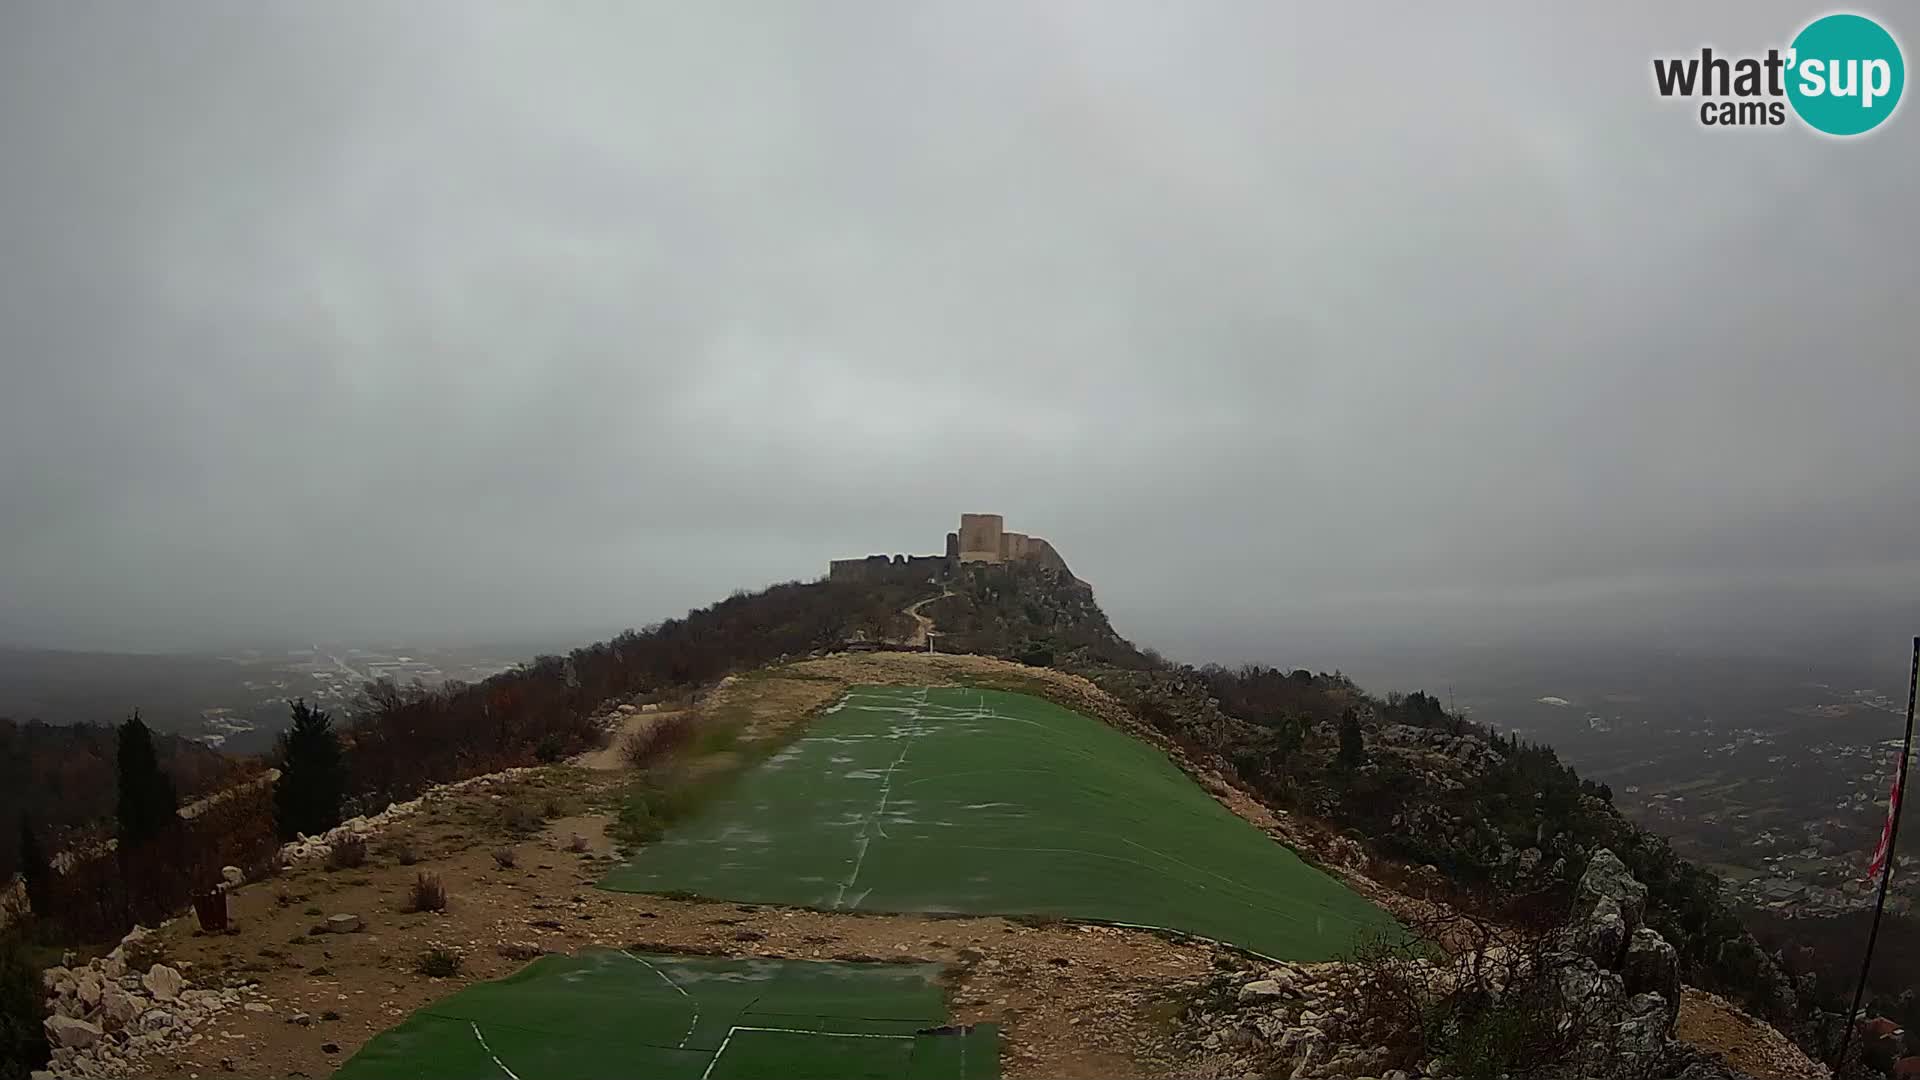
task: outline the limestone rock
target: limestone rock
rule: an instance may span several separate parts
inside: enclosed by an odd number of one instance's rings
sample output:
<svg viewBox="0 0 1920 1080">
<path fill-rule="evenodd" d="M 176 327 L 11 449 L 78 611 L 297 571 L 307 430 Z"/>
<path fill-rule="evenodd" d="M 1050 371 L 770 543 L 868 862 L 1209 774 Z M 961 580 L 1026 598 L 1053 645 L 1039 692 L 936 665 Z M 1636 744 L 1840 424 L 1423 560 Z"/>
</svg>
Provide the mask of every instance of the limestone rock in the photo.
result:
<svg viewBox="0 0 1920 1080">
<path fill-rule="evenodd" d="M 90 968 L 79 972 L 76 978 L 75 997 L 89 1009 L 99 1003 L 103 989 L 102 981 L 98 972 Z"/>
<path fill-rule="evenodd" d="M 1620 969 L 1628 995 L 1655 994 L 1662 998 L 1666 1022 L 1662 1035 L 1670 1033 L 1677 1022 L 1681 992 L 1678 953 L 1657 931 L 1643 926 L 1633 933 Z"/>
<path fill-rule="evenodd" d="M 112 985 L 104 991 L 101 1000 L 101 1014 L 103 1026 L 110 1031 L 127 1025 L 140 1015 L 141 1002 L 116 985 Z"/>
<path fill-rule="evenodd" d="M 43 1023 L 50 1041 L 57 1046 L 79 1049 L 93 1045 L 104 1033 L 100 1027 L 87 1021 L 65 1016 L 51 1016 Z"/>
<path fill-rule="evenodd" d="M 155 964 L 142 979 L 142 984 L 158 1001 L 173 1001 L 183 988 L 186 981 L 178 970 L 163 964 Z"/>
<path fill-rule="evenodd" d="M 1584 919 L 1571 925 L 1569 930 L 1575 950 L 1604 967 L 1611 968 L 1616 966 L 1630 940 L 1628 925 L 1614 900 L 1602 897 L 1596 902 L 1595 909 Z"/>
<path fill-rule="evenodd" d="M 245 883 L 245 876 L 242 870 L 235 866 L 224 866 L 221 870 L 222 877 L 228 888 L 238 888 Z"/>
<path fill-rule="evenodd" d="M 1612 901 L 1611 910 L 1616 911 L 1625 923 L 1629 935 L 1643 923 L 1647 895 L 1646 886 L 1635 879 L 1621 860 L 1609 849 L 1603 848 L 1593 854 L 1576 888 L 1574 912 L 1576 921 L 1583 921 L 1603 901 Z"/>
<path fill-rule="evenodd" d="M 1284 992 L 1280 983 L 1273 979 L 1261 979 L 1243 985 L 1238 992 L 1238 999 L 1242 1001 L 1275 999 L 1280 997 Z"/>
<path fill-rule="evenodd" d="M 326 926 L 329 933 L 349 933 L 360 930 L 362 926 L 361 917 L 356 914 L 346 913 L 340 913 L 328 917 Z"/>
</svg>

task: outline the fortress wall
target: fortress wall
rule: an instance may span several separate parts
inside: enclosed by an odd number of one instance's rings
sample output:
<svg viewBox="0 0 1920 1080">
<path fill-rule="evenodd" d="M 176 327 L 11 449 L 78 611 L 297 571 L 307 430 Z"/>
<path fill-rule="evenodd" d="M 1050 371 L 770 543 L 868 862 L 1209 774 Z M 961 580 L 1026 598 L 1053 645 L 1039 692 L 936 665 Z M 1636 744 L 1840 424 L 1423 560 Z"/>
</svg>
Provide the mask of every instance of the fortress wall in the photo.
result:
<svg viewBox="0 0 1920 1080">
<path fill-rule="evenodd" d="M 837 583 L 868 583 L 923 580 L 944 572 L 952 563 L 944 555 L 877 555 L 862 558 L 830 561 L 828 580 Z"/>
<path fill-rule="evenodd" d="M 1032 537 L 1027 539 L 1026 560 L 1056 570 L 1071 577 L 1071 572 L 1064 560 L 1047 540 L 1037 537 Z"/>
<path fill-rule="evenodd" d="M 1022 559 L 1027 556 L 1029 549 L 1029 537 L 1025 534 L 1013 532 L 1002 532 L 1001 553 L 1002 558 L 1009 561 Z"/>
</svg>

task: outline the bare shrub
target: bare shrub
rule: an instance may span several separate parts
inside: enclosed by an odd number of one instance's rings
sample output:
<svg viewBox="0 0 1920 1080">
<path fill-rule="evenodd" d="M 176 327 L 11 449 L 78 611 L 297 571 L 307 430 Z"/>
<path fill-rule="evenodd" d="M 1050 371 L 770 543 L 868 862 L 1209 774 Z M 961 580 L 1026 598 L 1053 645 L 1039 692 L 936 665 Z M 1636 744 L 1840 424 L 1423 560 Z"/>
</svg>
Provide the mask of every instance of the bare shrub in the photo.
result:
<svg viewBox="0 0 1920 1080">
<path fill-rule="evenodd" d="M 567 851 L 574 853 L 584 853 L 590 850 L 590 845 L 586 836 L 579 833 L 573 833 L 566 847 Z"/>
<path fill-rule="evenodd" d="M 330 847 L 326 860 L 326 865 L 329 870 L 339 870 L 357 868 L 364 864 L 367 854 L 367 845 L 363 838 L 351 835 L 334 842 Z"/>
<path fill-rule="evenodd" d="M 463 957 L 457 952 L 444 946 L 434 945 L 421 953 L 417 960 L 415 969 L 417 973 L 429 977 L 444 978 L 458 975 L 463 966 Z"/>
<path fill-rule="evenodd" d="M 1536 929 L 1514 929 L 1452 910 L 1413 920 L 1410 935 L 1377 938 L 1362 945 L 1342 971 L 1339 996 L 1346 1002 L 1361 1039 L 1388 1050 L 1390 1066 L 1410 1069 L 1433 1056 L 1446 1055 L 1464 1080 L 1492 1080 L 1502 1075 L 1541 1076 L 1579 1051 L 1588 1052 L 1612 1040 L 1611 1023 L 1620 1018 L 1597 1014 L 1600 998 L 1580 996 L 1582 958 L 1563 950 L 1554 933 Z"/>
<path fill-rule="evenodd" d="M 628 734 L 622 744 L 623 758 L 629 768 L 644 769 L 656 763 L 692 741 L 695 731 L 695 724 L 691 713 L 678 713 L 660 717 L 650 724 Z"/>
<path fill-rule="evenodd" d="M 165 943 L 156 936 L 149 934 L 122 946 L 122 956 L 128 971 L 147 972 L 153 965 L 168 962 L 168 953 Z"/>
<path fill-rule="evenodd" d="M 399 838 L 389 842 L 387 849 L 389 854 L 398 865 L 409 866 L 416 864 L 419 858 L 418 853 L 411 841 L 404 838 Z"/>
<path fill-rule="evenodd" d="M 417 876 L 410 890 L 407 910 L 411 912 L 436 912 L 445 910 L 448 900 L 447 893 L 439 876 L 435 874 L 422 873 Z"/>
<path fill-rule="evenodd" d="M 515 868 L 517 862 L 517 856 L 515 850 L 511 847 L 499 847 L 492 852 L 492 858 L 497 868 L 502 870 Z"/>
<path fill-rule="evenodd" d="M 539 831 L 544 826 L 544 819 L 536 809 L 529 805 L 516 803 L 506 809 L 503 821 L 505 828 L 514 833 L 525 834 Z"/>
</svg>

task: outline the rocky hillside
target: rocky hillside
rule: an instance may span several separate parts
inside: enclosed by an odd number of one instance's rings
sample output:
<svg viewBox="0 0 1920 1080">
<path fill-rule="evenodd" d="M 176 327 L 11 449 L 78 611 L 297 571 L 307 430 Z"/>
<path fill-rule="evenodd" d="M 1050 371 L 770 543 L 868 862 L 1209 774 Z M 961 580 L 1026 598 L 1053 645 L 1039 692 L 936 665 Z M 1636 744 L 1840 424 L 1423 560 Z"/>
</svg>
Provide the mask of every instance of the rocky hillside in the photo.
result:
<svg viewBox="0 0 1920 1080">
<path fill-rule="evenodd" d="M 965 576 L 936 614 L 957 620 L 966 641 L 983 651 L 1052 665 L 1088 677 L 1164 740 L 1194 761 L 1228 775 L 1267 804 L 1326 824 L 1360 842 L 1353 857 L 1369 873 L 1414 894 L 1430 896 L 1508 924 L 1535 925 L 1563 914 L 1598 851 L 1609 850 L 1646 889 L 1645 923 L 1673 947 L 1686 982 L 1721 994 L 1813 1046 L 1838 1020 L 1810 999 L 1812 980 L 1755 943 L 1711 873 L 1676 856 L 1665 840 L 1631 823 L 1612 806 L 1610 790 L 1583 780 L 1548 747 L 1527 744 L 1449 713 L 1429 694 L 1373 696 L 1338 674 L 1251 667 L 1238 670 L 1173 665 L 1135 649 L 1115 632 L 1084 584 L 998 570 Z"/>
<path fill-rule="evenodd" d="M 1551 752 L 1453 717 L 1427 694 L 1373 696 L 1336 673 L 1173 666 L 1119 637 L 1085 584 L 1034 566 L 966 566 L 941 583 L 868 589 L 825 583 L 781 585 L 471 686 L 411 695 L 373 686 L 349 730 L 352 808 L 368 815 L 464 778 L 549 761 L 587 747 L 613 704 L 706 693 L 733 673 L 832 652 L 851 636 L 904 637 L 916 622 L 905 610 L 915 605 L 940 628 L 940 647 L 1013 659 L 976 672 L 946 657 L 865 657 L 861 664 L 946 664 L 911 676 L 920 684 L 1017 685 L 1152 740 L 1233 810 L 1410 920 L 1438 910 L 1456 921 L 1427 935 L 1455 954 L 1485 955 L 1492 944 L 1529 958 L 1506 976 L 1561 994 L 1565 978 L 1600 984 L 1605 1003 L 1567 1009 L 1623 1037 L 1657 1028 L 1663 1039 L 1685 1006 L 1663 990 L 1657 1021 L 1643 999 L 1650 965 L 1659 967 L 1658 987 L 1687 983 L 1720 993 L 1785 1029 L 1804 1035 L 1825 1019 L 1777 959 L 1759 949 L 1721 898 L 1716 881 L 1614 811 L 1606 788 L 1584 782 Z M 1369 1027 L 1364 1002 L 1379 999 L 1389 972 L 1407 995 L 1400 1017 L 1440 1018 L 1413 1043 L 1429 1055 L 1459 1039 L 1466 1012 L 1447 1003 L 1453 987 L 1420 957 L 1381 955 L 1341 976 L 1370 990 L 1346 1006 L 1351 1029 L 1305 1019 L 1317 1006 L 1292 1015 L 1334 1045 L 1401 1053 L 1400 1044 Z M 746 680 L 793 691 L 767 722 L 792 723 L 844 676 L 810 669 L 806 677 Z M 1568 911 L 1594 916 L 1598 883 L 1609 876 L 1634 881 L 1614 920 L 1599 912 L 1598 929 L 1563 926 Z M 1557 999 L 1484 987 L 1475 1015 L 1526 1026 L 1488 1002 Z M 107 978 L 99 1000 L 81 1001 L 81 1019 L 100 1027 Z M 1275 1055 L 1272 1015 L 1249 1023 Z M 1207 994 L 1198 984 L 1167 985 L 1155 992 Z M 476 851 L 474 887 L 484 888 L 486 859 Z M 859 679 L 887 681 L 884 671 L 861 668 Z M 724 699 L 713 715 L 733 724 Z M 84 1041 L 86 1031 L 48 1032 Z M 123 1023 L 115 1046 L 132 1044 Z"/>
<path fill-rule="evenodd" d="M 1609 850 L 1596 853 L 1579 883 L 1571 917 L 1546 934 L 1503 933 L 1499 941 L 1451 955 L 1431 955 L 1416 949 L 1383 947 L 1346 962 L 1307 966 L 1285 964 L 1252 973 L 1224 971 L 1211 979 L 1188 1013 L 1197 1071 L 1216 1076 L 1428 1078 L 1524 1076 L 1532 1080 L 1733 1080 L 1752 1075 L 1810 1080 L 1826 1074 L 1782 1038 L 1743 1037 L 1736 1046 L 1705 1046 L 1678 1038 L 1684 996 L 1675 949 L 1642 921 L 1647 891 Z M 1753 1073 L 1734 1067 L 1729 1050 Z"/>
<path fill-rule="evenodd" d="M 1356 877 L 1355 881 L 1461 949 L 1446 955 L 1387 941 L 1344 963 L 1279 965 L 1210 943 L 1115 927 L 984 917 L 851 914 L 608 892 L 589 887 L 618 844 L 631 781 L 624 762 L 589 754 L 572 763 L 513 770 L 432 789 L 420 798 L 287 845 L 273 877 L 229 885 L 229 931 L 200 933 L 188 918 L 133 935 L 107 956 L 50 969 L 44 976 L 56 1071 L 77 1076 L 324 1075 L 396 1019 L 473 981 L 505 976 L 539 953 L 609 945 L 742 956 L 935 960 L 951 966 L 951 997 L 960 1020 L 1001 1024 L 1007 1077 L 1477 1077 L 1504 1061 L 1511 1076 L 1684 1077 L 1688 1080 L 1810 1080 L 1820 1072 L 1786 1045 L 1734 1060 L 1753 1039 L 1689 1030 L 1677 952 L 1643 922 L 1646 891 L 1609 852 L 1590 858 L 1565 923 L 1538 935 L 1435 910 Z M 721 682 L 690 710 L 696 727 L 733 726 L 747 739 L 773 738 L 858 684 L 965 684 L 1030 692 L 1155 740 L 1119 702 L 1077 675 L 978 657 L 888 653 L 800 660 Z M 1174 747 L 1174 759 L 1229 809 L 1308 852 L 1340 853 L 1303 815 L 1276 816 Z M 614 701 L 593 717 L 596 728 L 629 732 L 668 714 Z M 1551 1036 L 1541 1046 L 1485 1044 L 1516 1018 Z M 432 909 L 417 902 L 423 877 L 443 890 Z"/>
</svg>

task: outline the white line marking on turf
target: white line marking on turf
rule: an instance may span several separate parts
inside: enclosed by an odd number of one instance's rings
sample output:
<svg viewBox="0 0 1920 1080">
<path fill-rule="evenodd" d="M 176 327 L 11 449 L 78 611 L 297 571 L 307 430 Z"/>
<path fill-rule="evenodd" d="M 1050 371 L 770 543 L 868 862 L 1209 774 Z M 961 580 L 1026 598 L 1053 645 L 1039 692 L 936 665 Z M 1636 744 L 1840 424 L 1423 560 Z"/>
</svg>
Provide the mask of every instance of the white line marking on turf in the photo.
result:
<svg viewBox="0 0 1920 1080">
<path fill-rule="evenodd" d="M 803 1029 L 751 1026 L 732 1026 L 701 1076 L 701 1080 L 707 1080 L 736 1032 L 764 1032 L 787 1033 L 836 1038 L 904 1039 L 913 1040 L 916 1036 L 908 1035 L 818 1031 Z"/>
<path fill-rule="evenodd" d="M 870 827 L 877 829 L 879 836 L 886 838 L 883 819 L 894 772 L 906 759 L 915 741 L 922 732 L 924 717 L 920 709 L 926 705 L 926 691 L 922 689 L 913 711 L 910 732 L 899 755 L 882 777 L 881 794 L 876 809 L 863 820 L 860 834 L 856 839 L 857 850 L 856 861 L 848 878 L 839 885 L 833 906 L 836 910 L 842 907 L 847 890 L 857 883 L 870 843 L 867 833 Z M 861 893 L 854 906 L 867 894 Z"/>
<path fill-rule="evenodd" d="M 518 1076 L 502 1062 L 500 1058 L 494 1054 L 478 1027 L 476 1022 L 470 1021 L 470 1027 L 477 1040 L 496 1066 L 511 1080 L 519 1080 Z"/>
<path fill-rule="evenodd" d="M 687 1031 L 677 1047 L 683 1050 L 698 1024 L 700 1015 L 696 999 L 675 982 L 656 966 L 643 958 L 626 950 L 621 950 L 622 954 L 627 956 L 651 970 L 670 986 L 693 1003 L 694 1015 Z"/>
</svg>

